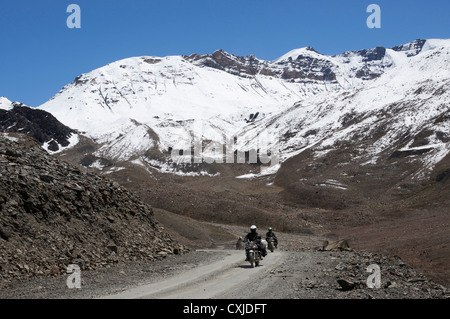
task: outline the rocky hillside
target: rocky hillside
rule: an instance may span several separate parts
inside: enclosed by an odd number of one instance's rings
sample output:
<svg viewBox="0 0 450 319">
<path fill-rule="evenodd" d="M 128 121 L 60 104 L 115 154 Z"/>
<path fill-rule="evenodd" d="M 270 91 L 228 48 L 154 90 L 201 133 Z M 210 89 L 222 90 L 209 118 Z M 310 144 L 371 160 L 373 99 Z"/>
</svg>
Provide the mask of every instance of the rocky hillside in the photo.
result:
<svg viewBox="0 0 450 319">
<path fill-rule="evenodd" d="M 68 146 L 72 143 L 76 143 L 78 139 L 76 131 L 59 122 L 54 116 L 49 113 L 39 109 L 29 107 L 19 102 L 11 102 L 2 96 L 0 99 L 0 132 L 11 132 L 27 134 L 34 138 L 40 145 L 50 152 L 57 152 Z"/>
<path fill-rule="evenodd" d="M 82 270 L 108 267 L 121 261 L 151 260 L 162 258 L 168 254 L 180 252 L 184 249 L 159 227 L 153 216 L 152 208 L 119 184 L 90 173 L 82 172 L 77 168 L 55 158 L 42 149 L 35 141 L 24 135 L 0 134 L 0 280 L 22 279 L 36 275 L 56 275 L 65 271 L 68 264 L 79 264 Z"/>
</svg>

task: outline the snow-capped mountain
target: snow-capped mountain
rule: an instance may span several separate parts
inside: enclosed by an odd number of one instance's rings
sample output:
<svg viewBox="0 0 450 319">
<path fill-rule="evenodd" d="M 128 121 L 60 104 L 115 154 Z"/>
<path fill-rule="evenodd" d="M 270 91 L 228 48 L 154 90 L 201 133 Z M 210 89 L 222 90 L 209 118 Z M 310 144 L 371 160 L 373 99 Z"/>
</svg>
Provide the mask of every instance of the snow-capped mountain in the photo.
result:
<svg viewBox="0 0 450 319">
<path fill-rule="evenodd" d="M 276 127 L 282 136 L 285 136 L 283 146 L 285 157 L 293 155 L 286 151 L 291 149 L 294 155 L 305 149 L 312 147 L 323 150 L 320 155 L 332 150 L 335 142 L 344 140 L 361 141 L 380 131 L 380 124 L 384 126 L 384 134 L 372 145 L 361 153 L 368 161 L 375 163 L 379 153 L 394 146 L 399 140 L 410 138 L 401 151 L 425 148 L 433 148 L 433 155 L 427 160 L 430 168 L 450 151 L 448 140 L 450 136 L 450 124 L 448 120 L 450 113 L 450 72 L 450 41 L 426 41 L 419 55 L 410 55 L 405 51 L 386 50 L 384 58 L 396 66 L 384 71 L 382 76 L 350 90 L 340 90 L 317 95 L 299 102 L 288 110 L 263 120 L 261 125 L 266 128 Z M 428 143 L 410 149 L 414 136 L 424 130 L 429 130 Z M 248 135 L 245 140 L 254 139 Z"/>
<path fill-rule="evenodd" d="M 308 149 L 314 150 L 317 157 L 323 156 L 332 150 L 335 143 L 345 140 L 360 141 L 370 138 L 374 142 L 359 151 L 359 156 L 366 163 L 375 163 L 382 152 L 409 151 L 424 148 L 431 149 L 421 159 L 425 167 L 430 168 L 449 153 L 449 131 L 450 40 L 417 40 L 391 49 L 380 47 L 332 56 L 320 54 L 310 47 L 293 50 L 273 61 L 260 60 L 253 56 L 241 57 L 219 50 L 210 55 L 155 57 L 145 56 L 121 60 L 79 76 L 39 108 L 52 113 L 58 120 L 94 141 L 98 145 L 92 155 L 115 162 L 128 161 L 162 169 L 170 159 L 171 150 L 190 149 L 194 135 L 198 135 L 203 142 L 225 142 L 227 138 L 235 138 L 234 150 L 246 151 L 262 148 L 257 142 L 261 132 L 269 130 L 278 133 L 280 156 L 282 162 Z M 425 145 L 415 145 L 414 136 L 428 129 L 430 133 Z M 267 172 L 275 173 L 279 165 Z"/>
</svg>

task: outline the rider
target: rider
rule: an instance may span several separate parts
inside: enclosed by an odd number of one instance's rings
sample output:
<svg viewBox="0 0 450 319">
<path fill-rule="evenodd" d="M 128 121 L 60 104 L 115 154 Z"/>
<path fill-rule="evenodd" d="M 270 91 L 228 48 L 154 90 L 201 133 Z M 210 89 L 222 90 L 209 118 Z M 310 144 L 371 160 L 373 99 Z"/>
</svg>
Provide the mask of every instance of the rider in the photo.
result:
<svg viewBox="0 0 450 319">
<path fill-rule="evenodd" d="M 261 237 L 257 232 L 257 227 L 254 225 L 253 224 L 250 228 L 250 233 L 247 234 L 244 239 L 244 242 L 253 241 L 255 241 L 259 248 L 263 257 L 265 257 L 267 254 L 266 248 L 262 245 L 261 241 Z"/>
<path fill-rule="evenodd" d="M 268 231 L 266 234 L 266 239 L 268 242 L 270 238 L 272 238 L 274 243 L 275 248 L 277 248 L 278 242 L 278 240 L 274 232 L 273 231 L 272 227 L 270 227 L 269 226 Z"/>
</svg>

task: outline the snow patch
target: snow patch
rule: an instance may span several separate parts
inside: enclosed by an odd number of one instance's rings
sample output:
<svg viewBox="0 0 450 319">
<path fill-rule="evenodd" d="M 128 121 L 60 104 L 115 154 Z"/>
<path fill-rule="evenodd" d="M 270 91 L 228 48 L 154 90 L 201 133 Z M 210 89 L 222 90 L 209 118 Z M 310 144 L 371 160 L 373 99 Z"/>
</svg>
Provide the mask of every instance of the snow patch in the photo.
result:
<svg viewBox="0 0 450 319">
<path fill-rule="evenodd" d="M 69 144 L 66 146 L 62 146 L 62 145 L 58 143 L 58 145 L 59 149 L 56 151 L 49 150 L 49 145 L 53 140 L 48 141 L 43 143 L 42 148 L 52 155 L 55 154 L 60 153 L 73 147 L 78 144 L 79 140 L 79 135 L 74 133 L 72 133 L 70 137 L 68 139 Z"/>
</svg>

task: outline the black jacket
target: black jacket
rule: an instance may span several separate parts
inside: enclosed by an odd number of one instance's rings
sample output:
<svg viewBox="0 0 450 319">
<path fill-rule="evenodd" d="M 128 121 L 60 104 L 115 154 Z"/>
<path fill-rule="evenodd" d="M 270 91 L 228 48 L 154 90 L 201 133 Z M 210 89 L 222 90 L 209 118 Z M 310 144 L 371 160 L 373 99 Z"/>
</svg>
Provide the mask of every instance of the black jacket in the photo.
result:
<svg viewBox="0 0 450 319">
<path fill-rule="evenodd" d="M 261 237 L 257 232 L 253 233 L 251 232 L 247 234 L 244 239 L 244 242 L 249 241 L 255 241 L 259 244 L 261 240 Z"/>
<path fill-rule="evenodd" d="M 277 242 L 277 238 L 274 232 L 267 232 L 266 235 L 266 239 L 269 238 L 273 238 L 275 242 Z"/>
</svg>

